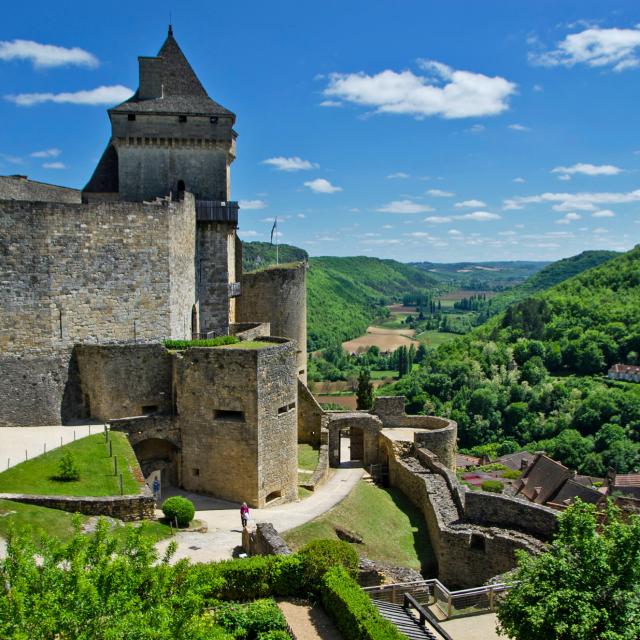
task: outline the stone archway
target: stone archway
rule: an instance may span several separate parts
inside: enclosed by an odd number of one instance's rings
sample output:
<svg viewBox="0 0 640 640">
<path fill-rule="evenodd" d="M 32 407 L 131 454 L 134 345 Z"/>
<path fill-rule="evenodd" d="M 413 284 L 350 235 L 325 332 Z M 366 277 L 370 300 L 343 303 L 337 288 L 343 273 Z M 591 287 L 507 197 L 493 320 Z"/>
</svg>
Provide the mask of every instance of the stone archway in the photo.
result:
<svg viewBox="0 0 640 640">
<path fill-rule="evenodd" d="M 146 478 L 155 471 L 160 471 L 161 477 L 161 483 L 163 487 L 168 485 L 179 486 L 179 481 L 178 456 L 179 450 L 176 445 L 166 440 L 158 438 L 147 438 L 132 445 L 144 476 Z"/>
<path fill-rule="evenodd" d="M 359 460 L 366 467 L 372 464 L 377 464 L 379 456 L 378 436 L 383 426 L 381 420 L 377 417 L 368 413 L 360 412 L 342 413 L 328 413 L 327 427 L 329 434 L 329 467 L 339 467 L 341 463 L 340 454 L 341 431 L 348 430 L 354 440 L 351 451 L 351 460 Z"/>
</svg>

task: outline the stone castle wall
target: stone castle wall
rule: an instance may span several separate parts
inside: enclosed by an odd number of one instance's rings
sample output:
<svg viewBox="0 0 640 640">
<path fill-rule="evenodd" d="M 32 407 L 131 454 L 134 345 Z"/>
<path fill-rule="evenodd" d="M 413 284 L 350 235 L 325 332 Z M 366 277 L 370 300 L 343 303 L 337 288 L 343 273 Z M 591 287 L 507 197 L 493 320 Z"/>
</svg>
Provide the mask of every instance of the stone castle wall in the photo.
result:
<svg viewBox="0 0 640 640">
<path fill-rule="evenodd" d="M 81 195 L 80 190 L 28 180 L 26 176 L 15 175 L 11 176 L 0 176 L 0 200 L 15 200 L 41 202 L 55 202 L 80 203 L 81 199 Z"/>
<path fill-rule="evenodd" d="M 78 343 L 189 337 L 192 306 L 196 300 L 193 267 L 195 256 L 195 210 L 193 198 L 189 196 L 184 202 L 163 202 L 155 204 L 106 203 L 82 204 L 0 201 L 0 253 L 3 257 L 3 276 L 0 287 L 0 350 L 23 354 L 35 351 L 51 351 Z"/>
<path fill-rule="evenodd" d="M 306 265 L 302 263 L 294 267 L 288 266 L 272 267 L 259 271 L 242 274 L 241 287 L 241 296 L 237 299 L 236 314 L 236 322 L 270 322 L 272 335 L 286 337 L 296 341 L 297 346 L 298 373 L 306 384 L 307 364 L 307 336 Z"/>
</svg>

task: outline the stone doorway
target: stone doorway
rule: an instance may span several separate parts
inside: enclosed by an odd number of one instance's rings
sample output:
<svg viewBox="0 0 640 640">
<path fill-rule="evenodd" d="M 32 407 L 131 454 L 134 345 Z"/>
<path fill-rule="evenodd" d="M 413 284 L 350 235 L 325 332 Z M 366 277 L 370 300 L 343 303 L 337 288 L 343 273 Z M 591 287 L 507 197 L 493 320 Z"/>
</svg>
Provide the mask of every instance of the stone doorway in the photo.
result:
<svg viewBox="0 0 640 640">
<path fill-rule="evenodd" d="M 159 475 L 160 482 L 162 487 L 173 486 L 179 486 L 178 457 L 178 448 L 173 444 L 165 440 L 157 438 L 149 438 L 132 445 L 144 476 L 147 478 L 156 472 L 156 476 Z"/>
</svg>

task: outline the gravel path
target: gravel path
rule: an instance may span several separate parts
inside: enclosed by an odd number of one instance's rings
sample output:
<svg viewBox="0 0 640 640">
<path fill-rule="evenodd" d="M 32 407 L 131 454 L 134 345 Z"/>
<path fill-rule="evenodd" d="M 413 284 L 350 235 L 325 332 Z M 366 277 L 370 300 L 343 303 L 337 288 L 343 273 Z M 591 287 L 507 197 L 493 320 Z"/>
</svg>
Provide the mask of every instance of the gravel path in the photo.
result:
<svg viewBox="0 0 640 640">
<path fill-rule="evenodd" d="M 279 601 L 278 605 L 298 640 L 342 640 L 342 636 L 333 623 L 319 605 L 311 606 L 307 604 L 303 604 L 286 601 Z"/>
</svg>

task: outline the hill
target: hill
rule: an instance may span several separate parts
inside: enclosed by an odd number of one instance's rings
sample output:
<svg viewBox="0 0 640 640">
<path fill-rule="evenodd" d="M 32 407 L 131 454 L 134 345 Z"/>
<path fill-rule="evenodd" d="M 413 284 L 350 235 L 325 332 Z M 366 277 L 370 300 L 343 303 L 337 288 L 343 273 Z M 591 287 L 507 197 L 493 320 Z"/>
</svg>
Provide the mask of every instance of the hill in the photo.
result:
<svg viewBox="0 0 640 640">
<path fill-rule="evenodd" d="M 427 272 L 439 282 L 452 286 L 468 289 L 501 290 L 513 287 L 523 282 L 549 264 L 548 262 L 522 261 L 497 261 L 495 262 L 471 262 L 449 263 L 415 262 L 411 265 Z"/>
<path fill-rule="evenodd" d="M 266 267 L 276 263 L 276 246 L 266 242 L 242 242 L 243 252 L 243 272 L 252 271 Z M 282 264 L 296 262 L 307 261 L 309 257 L 306 251 L 297 247 L 286 244 L 281 244 L 277 247 L 278 261 Z"/>
<path fill-rule="evenodd" d="M 385 305 L 402 299 L 403 295 L 421 293 L 433 289 L 437 283 L 429 274 L 412 266 L 391 260 L 384 260 L 368 257 L 319 257 L 310 259 L 308 277 L 308 343 L 311 351 L 362 335 L 373 319 L 386 311 Z"/>
<path fill-rule="evenodd" d="M 550 288 L 576 275 L 606 262 L 614 257 L 619 256 L 619 252 L 609 251 L 585 251 L 580 254 L 551 263 L 544 267 L 521 284 L 487 301 L 485 306 L 481 309 L 480 320 L 483 321 L 494 315 L 503 311 L 509 306 L 526 298 L 536 293 Z"/>
<path fill-rule="evenodd" d="M 640 467 L 640 384 L 609 381 L 603 375 L 609 366 L 617 361 L 637 363 L 640 345 L 640 245 L 628 252 L 613 258 L 515 304 L 471 333 L 431 352 L 419 369 L 386 390 L 407 395 L 411 412 L 426 411 L 449 416 L 458 422 L 461 442 L 463 447 L 488 446 L 493 451 L 508 452 L 522 447 L 545 450 L 565 464 L 586 474 L 602 476 L 610 466 L 625 474 Z"/>
</svg>

